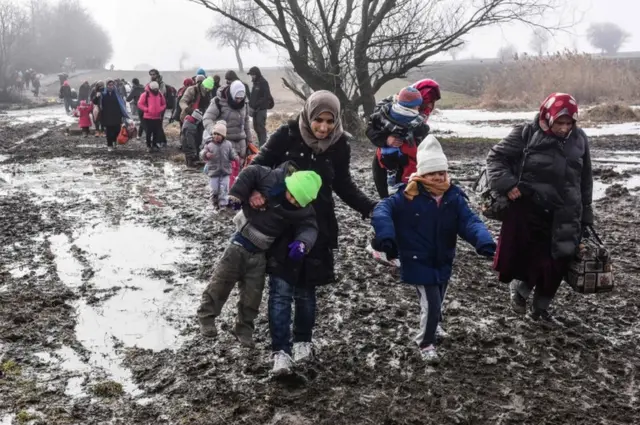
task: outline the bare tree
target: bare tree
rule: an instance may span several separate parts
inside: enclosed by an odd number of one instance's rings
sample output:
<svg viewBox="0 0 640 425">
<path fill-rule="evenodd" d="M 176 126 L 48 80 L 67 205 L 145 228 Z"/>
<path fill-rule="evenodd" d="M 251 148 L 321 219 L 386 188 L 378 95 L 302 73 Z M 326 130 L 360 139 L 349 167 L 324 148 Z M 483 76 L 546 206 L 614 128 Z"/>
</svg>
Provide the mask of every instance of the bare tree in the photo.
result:
<svg viewBox="0 0 640 425">
<path fill-rule="evenodd" d="M 448 52 L 451 57 L 454 61 L 457 60 L 458 56 L 464 51 L 465 47 L 465 45 L 464 44 L 460 44 L 459 46 L 449 49 Z"/>
<path fill-rule="evenodd" d="M 185 64 L 184 66 L 185 61 L 189 59 L 190 56 L 188 52 L 184 51 L 182 51 L 182 52 L 179 59 L 179 70 L 182 71 L 185 69 Z"/>
<path fill-rule="evenodd" d="M 8 0 L 0 0 L 0 91 L 5 92 L 9 86 L 13 84 L 12 77 L 15 70 L 15 59 L 19 49 L 20 43 L 24 41 L 28 32 L 28 22 L 26 14 L 22 9 L 12 2 Z"/>
<path fill-rule="evenodd" d="M 537 27 L 533 29 L 529 45 L 535 54 L 539 56 L 543 56 L 548 50 L 549 45 L 550 41 L 550 32 L 543 28 Z"/>
<path fill-rule="evenodd" d="M 497 58 L 503 61 L 505 61 L 517 59 L 517 49 L 513 44 L 510 44 L 503 46 L 498 50 L 497 54 Z"/>
<path fill-rule="evenodd" d="M 312 90 L 326 89 L 336 93 L 342 104 L 347 126 L 360 125 L 358 112 L 361 107 L 367 115 L 373 112 L 375 104 L 375 95 L 384 84 L 396 78 L 404 78 L 407 72 L 423 64 L 428 58 L 461 45 L 463 37 L 479 28 L 517 21 L 529 23 L 556 7 L 558 0 L 484 0 L 480 1 L 452 0 L 237 0 L 238 7 L 256 7 L 260 25 L 254 25 L 233 14 L 226 3 L 214 0 L 185 0 L 203 6 L 239 24 L 287 53 L 294 69 Z M 285 85 L 300 94 L 291 82 L 284 78 Z"/>
<path fill-rule="evenodd" d="M 261 39 L 257 33 L 253 31 L 246 25 L 239 23 L 239 21 L 244 22 L 253 27 L 257 27 L 258 23 L 256 18 L 259 16 L 259 10 L 254 6 L 248 2 L 241 2 L 229 0 L 223 9 L 236 18 L 235 20 L 222 16 L 207 32 L 207 38 L 217 43 L 219 47 L 232 47 L 235 53 L 239 71 L 244 73 L 244 66 L 241 54 L 242 50 L 249 49 L 254 46 L 259 47 Z"/>
<path fill-rule="evenodd" d="M 622 45 L 627 41 L 630 36 L 631 35 L 614 23 L 607 22 L 603 23 L 592 23 L 587 31 L 587 38 L 592 46 L 599 49 L 604 53 L 611 54 L 618 52 Z"/>
</svg>

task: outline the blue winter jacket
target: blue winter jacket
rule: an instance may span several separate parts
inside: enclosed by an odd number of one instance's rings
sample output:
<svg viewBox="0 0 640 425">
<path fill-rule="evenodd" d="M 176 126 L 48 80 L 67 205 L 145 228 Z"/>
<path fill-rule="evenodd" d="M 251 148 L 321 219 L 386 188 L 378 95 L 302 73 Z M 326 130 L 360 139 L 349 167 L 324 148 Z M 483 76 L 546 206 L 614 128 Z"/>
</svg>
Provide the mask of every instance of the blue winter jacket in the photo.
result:
<svg viewBox="0 0 640 425">
<path fill-rule="evenodd" d="M 397 243 L 401 265 L 402 281 L 414 285 L 441 285 L 450 280 L 458 235 L 475 247 L 477 251 L 494 244 L 492 237 L 481 220 L 468 206 L 464 192 L 459 187 L 452 185 L 443 197 L 439 207 L 433 197 L 421 186 L 419 195 L 411 201 L 404 196 L 405 185 L 401 185 L 394 195 L 381 201 L 374 210 L 372 220 L 377 244 L 389 238 Z"/>
</svg>

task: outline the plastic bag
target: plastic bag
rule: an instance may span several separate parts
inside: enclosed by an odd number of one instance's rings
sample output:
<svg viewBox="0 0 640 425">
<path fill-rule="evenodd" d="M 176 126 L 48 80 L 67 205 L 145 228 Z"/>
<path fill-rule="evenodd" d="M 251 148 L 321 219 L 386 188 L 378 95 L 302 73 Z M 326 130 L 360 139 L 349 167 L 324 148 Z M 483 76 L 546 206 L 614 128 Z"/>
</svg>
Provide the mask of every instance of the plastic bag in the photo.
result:
<svg viewBox="0 0 640 425">
<path fill-rule="evenodd" d="M 122 126 L 121 130 L 117 138 L 117 143 L 121 145 L 123 145 L 127 143 L 129 139 L 129 134 L 128 136 L 127 128 L 124 126 Z"/>
</svg>

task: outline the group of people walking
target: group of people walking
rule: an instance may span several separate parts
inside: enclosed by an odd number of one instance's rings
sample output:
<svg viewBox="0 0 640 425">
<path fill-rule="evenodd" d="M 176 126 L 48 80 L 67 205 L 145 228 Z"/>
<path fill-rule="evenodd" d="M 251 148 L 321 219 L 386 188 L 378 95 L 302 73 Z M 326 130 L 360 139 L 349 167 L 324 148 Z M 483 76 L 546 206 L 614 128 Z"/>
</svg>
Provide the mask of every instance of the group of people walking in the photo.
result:
<svg viewBox="0 0 640 425">
<path fill-rule="evenodd" d="M 372 176 L 380 199 L 374 199 L 362 191 L 352 179 L 350 137 L 342 126 L 340 101 L 331 91 L 312 92 L 299 114 L 268 136 L 264 127 L 267 111 L 275 105 L 267 82 L 255 66 L 249 72 L 253 81 L 252 91 L 232 70 L 226 73 L 224 82 L 201 69 L 183 82 L 172 118 L 181 124 L 181 144 L 189 168 L 203 166 L 209 181 L 211 203 L 216 210 L 232 212 L 235 229 L 196 310 L 203 337 L 218 337 L 217 321 L 233 287 L 239 285 L 238 313 L 232 332 L 242 346 L 254 347 L 253 334 L 265 284 L 269 292 L 268 311 L 274 374 L 289 374 L 297 363 L 313 359 L 313 334 L 316 322 L 317 288 L 335 282 L 334 265 L 339 233 L 334 193 L 364 220 L 370 220 L 375 234 L 371 244 L 377 258 L 401 268 L 401 281 L 415 287 L 420 318 L 415 337 L 420 356 L 428 363 L 438 363 L 442 355 L 437 349 L 438 342 L 447 336 L 443 322 L 442 307 L 452 274 L 458 236 L 472 246 L 478 255 L 492 259 L 500 281 L 510 283 L 510 306 L 530 320 L 552 326 L 561 325 L 549 308 L 583 237 L 584 228 L 593 223 L 592 200 L 592 172 L 587 135 L 578 127 L 578 102 L 567 93 L 550 94 L 530 123 L 516 126 L 511 134 L 491 149 L 486 160 L 491 190 L 508 201 L 497 242 L 471 207 L 463 189 L 451 182 L 447 158 L 440 143 L 430 132 L 428 119 L 440 98 L 440 86 L 431 79 L 422 80 L 379 102 L 367 123 L 366 134 L 377 150 L 372 160 Z M 98 125 L 104 126 L 109 146 L 114 142 L 123 119 L 129 118 L 125 102 L 133 102 L 132 112 L 140 117 L 150 151 L 162 140 L 162 121 L 167 108 L 166 87 L 159 73 L 153 69 L 146 87 L 135 80 L 127 97 L 121 96 L 114 81 L 98 82 L 88 96 L 100 112 Z M 258 139 L 255 145 L 252 126 Z"/>
<path fill-rule="evenodd" d="M 469 204 L 467 195 L 448 175 L 448 160 L 438 140 L 429 133 L 428 118 L 441 96 L 437 82 L 426 78 L 381 101 L 367 123 L 367 135 L 377 149 L 371 169 L 381 200 L 372 199 L 357 186 L 350 174 L 351 153 L 348 134 L 342 128 L 340 103 L 334 93 L 319 90 L 310 95 L 299 115 L 271 134 L 249 166 L 244 167 L 230 188 L 211 187 L 215 205 L 234 211 L 235 230 L 203 295 L 197 313 L 203 337 L 215 338 L 218 334 L 216 321 L 236 281 L 239 286 L 238 314 L 232 332 L 242 346 L 254 347 L 253 332 L 266 280 L 269 290 L 268 312 L 274 375 L 290 374 L 296 363 L 312 360 L 317 307 L 316 288 L 335 282 L 334 253 L 338 246 L 339 229 L 333 193 L 365 220 L 370 220 L 375 234 L 371 245 L 384 264 L 399 264 L 402 282 L 415 287 L 420 319 L 415 338 L 421 357 L 428 363 L 437 364 L 443 354 L 436 349 L 439 341 L 447 336 L 442 321 L 442 306 L 450 281 L 458 236 L 472 245 L 478 255 L 491 258 L 499 279 L 510 284 L 510 302 L 514 311 L 535 322 L 553 326 L 561 325 L 550 312 L 551 304 L 581 240 L 586 225 L 592 223 L 592 175 L 587 136 L 578 126 L 578 104 L 569 94 L 555 93 L 542 103 L 539 113 L 527 124 L 516 126 L 510 135 L 491 149 L 486 163 L 492 189 L 509 200 L 497 243 Z M 213 180 L 231 175 L 231 163 L 240 157 L 233 147 L 221 108 L 212 102 L 204 115 L 205 145 L 201 152 Z M 227 85 L 226 103 L 240 103 L 245 90 L 240 82 Z M 237 114 L 234 122 L 245 120 L 245 115 Z"/>
</svg>

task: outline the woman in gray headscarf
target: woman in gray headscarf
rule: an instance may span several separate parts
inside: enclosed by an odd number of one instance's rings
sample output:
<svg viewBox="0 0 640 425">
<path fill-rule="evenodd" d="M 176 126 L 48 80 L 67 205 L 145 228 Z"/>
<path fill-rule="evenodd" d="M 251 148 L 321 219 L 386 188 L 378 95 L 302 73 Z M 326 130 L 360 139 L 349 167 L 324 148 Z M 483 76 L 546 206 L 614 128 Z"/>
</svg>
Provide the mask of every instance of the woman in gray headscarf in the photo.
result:
<svg viewBox="0 0 640 425">
<path fill-rule="evenodd" d="M 277 167 L 290 160 L 298 170 L 313 170 L 322 177 L 323 183 L 317 198 L 312 204 L 316 212 L 319 234 L 315 247 L 300 261 L 295 261 L 292 235 L 285 235 L 273 245 L 268 262 L 269 284 L 269 318 L 275 374 L 287 374 L 292 367 L 290 331 L 291 319 L 291 304 L 295 301 L 295 311 L 293 335 L 293 360 L 298 361 L 310 360 L 312 356 L 312 333 L 315 323 L 316 301 L 316 287 L 334 282 L 334 263 L 333 252 L 338 246 L 338 223 L 335 213 L 334 192 L 349 206 L 367 219 L 376 204 L 354 184 L 350 174 L 350 155 L 349 134 L 342 129 L 340 103 L 335 95 L 327 91 L 317 91 L 308 98 L 299 117 L 280 127 L 269 139 L 252 163 L 270 167 Z M 256 192 L 251 200 L 251 207 L 261 208 L 265 201 L 263 196 Z"/>
</svg>

